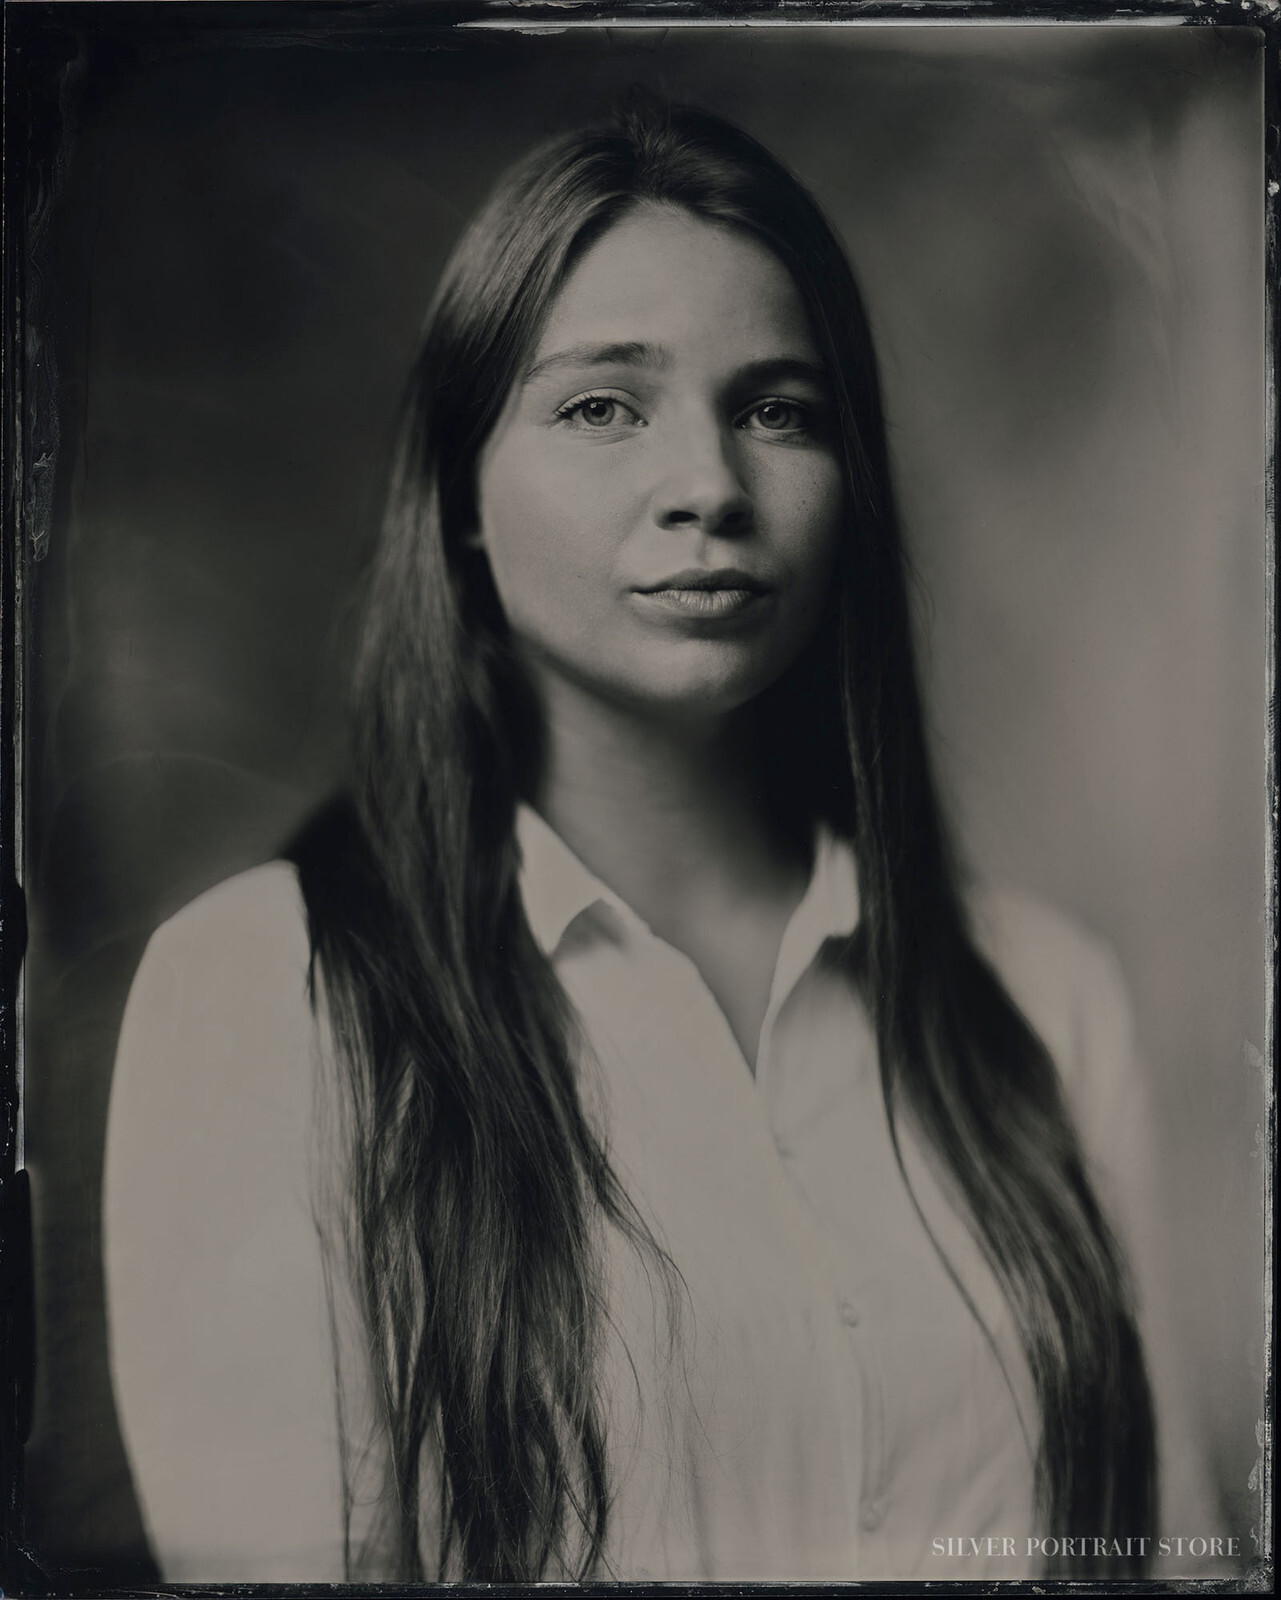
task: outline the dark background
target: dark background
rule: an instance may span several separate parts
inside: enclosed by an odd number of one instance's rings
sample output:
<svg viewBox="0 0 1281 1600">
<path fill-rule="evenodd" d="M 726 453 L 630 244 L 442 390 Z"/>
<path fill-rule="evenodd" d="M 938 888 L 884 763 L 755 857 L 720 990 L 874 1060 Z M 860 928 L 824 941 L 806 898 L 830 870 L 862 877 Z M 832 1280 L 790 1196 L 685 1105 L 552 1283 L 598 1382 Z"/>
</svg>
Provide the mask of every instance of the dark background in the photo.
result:
<svg viewBox="0 0 1281 1600">
<path fill-rule="evenodd" d="M 396 401 L 437 270 L 491 178 L 537 136 L 596 114 L 633 81 L 729 114 L 765 140 L 813 187 L 851 248 L 877 329 L 905 522 L 921 579 L 921 636 L 937 755 L 974 870 L 1038 889 L 1113 943 L 1131 983 L 1171 1177 L 1168 1202 L 1193 1394 L 1232 1529 L 1251 1553 L 1263 1361 L 1261 1170 L 1265 971 L 1261 72 L 1257 35 L 1202 28 L 778 27 L 522 32 L 368 27 L 344 35 L 92 25 L 64 26 L 60 168 L 31 256 L 42 376 L 61 427 L 47 520 L 29 528 L 28 803 L 27 1156 L 37 1211 L 38 1387 L 28 1466 L 28 1537 L 44 1560 L 125 1572 L 146 1556 L 110 1397 L 97 1202 L 112 1054 L 127 988 L 150 930 L 202 888 L 270 856 L 339 772 L 344 643 L 354 589 L 376 522 Z"/>
</svg>

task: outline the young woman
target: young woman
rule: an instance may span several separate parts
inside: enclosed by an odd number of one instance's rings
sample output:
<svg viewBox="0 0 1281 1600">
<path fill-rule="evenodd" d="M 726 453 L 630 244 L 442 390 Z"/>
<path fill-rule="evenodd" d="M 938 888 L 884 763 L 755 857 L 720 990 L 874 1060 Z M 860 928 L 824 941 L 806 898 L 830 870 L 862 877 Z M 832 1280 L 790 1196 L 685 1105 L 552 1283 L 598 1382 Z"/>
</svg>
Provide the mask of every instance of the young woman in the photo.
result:
<svg viewBox="0 0 1281 1600">
<path fill-rule="evenodd" d="M 145 1517 L 168 1579 L 890 1578 L 1144 1571 L 1156 1520 L 1155 1422 L 1125 1249 L 1143 1285 L 1153 1262 L 1146 1141 L 1123 998 L 1107 956 L 1053 914 L 1015 896 L 961 895 L 930 778 L 872 342 L 841 247 L 803 188 L 746 134 L 695 110 L 632 105 L 611 126 L 552 139 L 509 173 L 458 247 L 439 289 L 414 378 L 355 682 L 353 787 L 278 861 L 213 890 L 156 934 L 133 987 L 113 1085 L 106 1186 L 107 1255 L 116 1389 Z"/>
</svg>

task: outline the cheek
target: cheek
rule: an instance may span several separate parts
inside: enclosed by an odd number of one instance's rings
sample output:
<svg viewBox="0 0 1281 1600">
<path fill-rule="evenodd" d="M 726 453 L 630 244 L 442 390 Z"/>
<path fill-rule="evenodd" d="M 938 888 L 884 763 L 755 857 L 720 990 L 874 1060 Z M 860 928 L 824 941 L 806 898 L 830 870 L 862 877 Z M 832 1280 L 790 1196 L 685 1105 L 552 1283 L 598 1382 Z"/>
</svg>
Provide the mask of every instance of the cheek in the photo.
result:
<svg viewBox="0 0 1281 1600">
<path fill-rule="evenodd" d="M 803 463 L 798 471 L 777 476 L 771 488 L 771 522 L 798 591 L 808 596 L 826 592 L 835 568 L 838 547 L 848 524 L 848 498 L 839 469 L 833 461 L 822 458 Z"/>
<path fill-rule="evenodd" d="M 566 471 L 545 451 L 523 450 L 512 443 L 482 464 L 479 483 L 480 534 L 501 603 L 513 629 L 551 643 L 551 637 L 580 634 L 591 613 L 591 596 L 602 589 L 609 572 L 609 543 L 600 486 L 583 482 L 583 474 Z"/>
</svg>

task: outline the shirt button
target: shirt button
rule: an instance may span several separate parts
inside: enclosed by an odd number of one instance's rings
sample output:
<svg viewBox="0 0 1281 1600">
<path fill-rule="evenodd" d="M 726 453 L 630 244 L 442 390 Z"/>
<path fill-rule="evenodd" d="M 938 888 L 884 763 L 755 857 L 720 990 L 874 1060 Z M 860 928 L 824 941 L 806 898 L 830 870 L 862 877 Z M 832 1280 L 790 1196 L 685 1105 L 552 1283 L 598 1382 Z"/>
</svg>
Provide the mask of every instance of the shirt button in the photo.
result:
<svg viewBox="0 0 1281 1600">
<path fill-rule="evenodd" d="M 862 1510 L 860 1519 L 862 1528 L 866 1531 L 873 1532 L 880 1528 L 884 1515 L 884 1509 L 880 1502 L 870 1501 L 865 1504 Z"/>
<path fill-rule="evenodd" d="M 859 1310 L 849 1298 L 843 1298 L 838 1301 L 838 1311 L 841 1322 L 846 1326 L 852 1328 L 858 1325 L 860 1318 Z"/>
</svg>

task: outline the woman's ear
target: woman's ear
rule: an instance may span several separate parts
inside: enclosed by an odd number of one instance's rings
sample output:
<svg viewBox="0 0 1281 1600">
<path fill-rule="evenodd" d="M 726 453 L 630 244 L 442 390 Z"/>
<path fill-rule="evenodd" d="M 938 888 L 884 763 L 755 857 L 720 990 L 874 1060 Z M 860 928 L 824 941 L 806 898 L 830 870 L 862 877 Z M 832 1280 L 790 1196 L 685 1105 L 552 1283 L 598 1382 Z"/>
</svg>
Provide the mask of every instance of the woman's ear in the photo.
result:
<svg viewBox="0 0 1281 1600">
<path fill-rule="evenodd" d="M 483 529 L 478 523 L 463 534 L 461 542 L 463 548 L 469 551 L 483 552 L 485 548 L 485 542 Z"/>
</svg>

